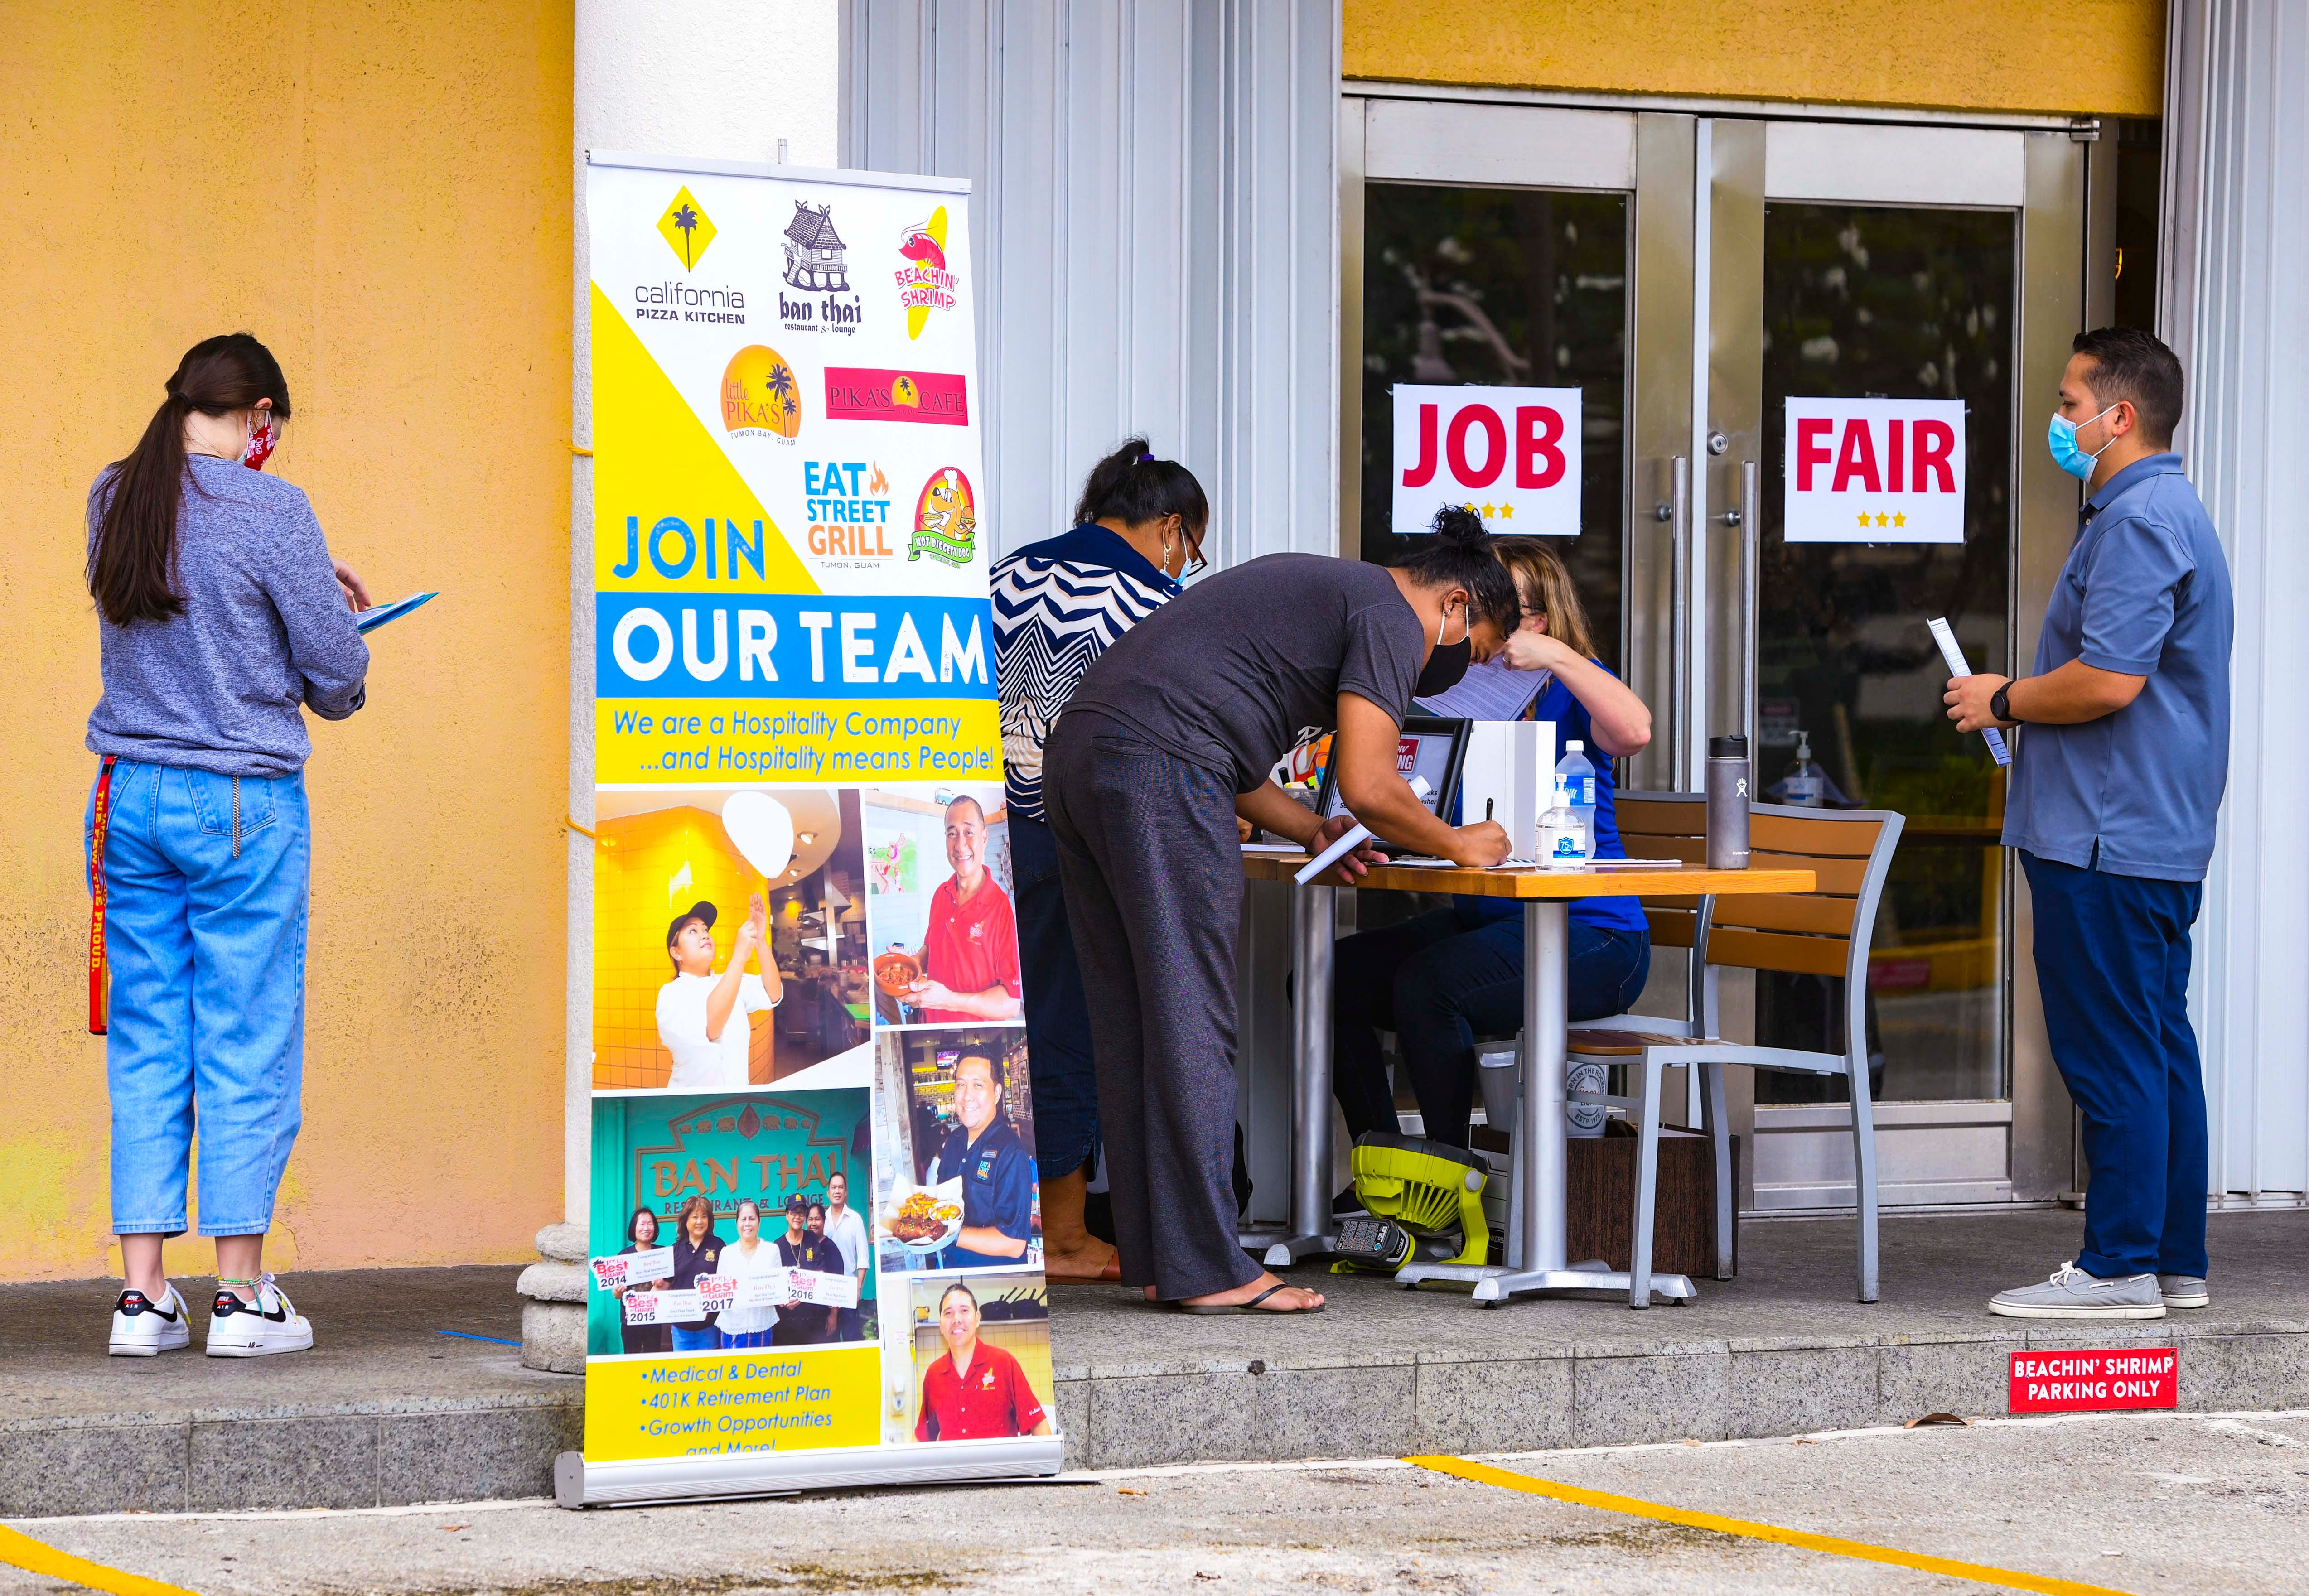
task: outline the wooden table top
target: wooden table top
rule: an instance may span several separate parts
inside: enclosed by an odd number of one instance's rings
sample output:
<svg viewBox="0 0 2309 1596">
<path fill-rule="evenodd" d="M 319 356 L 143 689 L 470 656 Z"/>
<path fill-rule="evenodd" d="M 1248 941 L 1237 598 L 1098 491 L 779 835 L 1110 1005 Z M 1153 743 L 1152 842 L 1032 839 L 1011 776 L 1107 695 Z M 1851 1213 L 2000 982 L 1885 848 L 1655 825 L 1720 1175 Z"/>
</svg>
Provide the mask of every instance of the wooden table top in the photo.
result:
<svg viewBox="0 0 2309 1596">
<path fill-rule="evenodd" d="M 1687 865 L 1671 868 L 1559 871 L 1536 867 L 1513 870 L 1486 870 L 1449 867 L 1378 866 L 1356 882 L 1359 887 L 1468 894 L 1521 900 L 1554 900 L 1608 896 L 1682 896 L 1809 893 L 1817 889 L 1814 872 L 1802 869 L 1721 870 Z M 1244 867 L 1247 879 L 1289 882 L 1311 857 L 1304 853 L 1245 852 Z"/>
</svg>

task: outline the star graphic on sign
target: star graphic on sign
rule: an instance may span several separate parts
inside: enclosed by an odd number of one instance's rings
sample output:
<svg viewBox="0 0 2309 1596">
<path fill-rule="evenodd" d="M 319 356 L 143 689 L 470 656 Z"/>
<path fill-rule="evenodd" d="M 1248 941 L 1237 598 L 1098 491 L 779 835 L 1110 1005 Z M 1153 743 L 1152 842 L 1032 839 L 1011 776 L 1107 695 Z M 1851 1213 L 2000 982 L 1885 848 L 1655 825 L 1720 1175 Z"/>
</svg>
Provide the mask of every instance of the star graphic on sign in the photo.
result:
<svg viewBox="0 0 2309 1596">
<path fill-rule="evenodd" d="M 1895 513 L 1892 518 L 1892 523 L 1897 527 L 1905 527 L 1906 518 L 1905 513 Z"/>
<path fill-rule="evenodd" d="M 1511 519 L 1515 510 L 1511 504 L 1502 504 L 1499 512 L 1500 519 Z"/>
<path fill-rule="evenodd" d="M 1865 529 L 1870 523 L 1870 517 L 1865 512 L 1858 513 L 1856 520 L 1858 527 Z"/>
<path fill-rule="evenodd" d="M 1489 519 L 1496 515 L 1496 506 L 1487 502 L 1483 507 L 1482 513 L 1485 518 Z"/>
<path fill-rule="evenodd" d="M 1881 527 L 1888 525 L 1890 518 L 1884 513 L 1879 513 L 1875 517 L 1875 522 L 1877 526 Z"/>
</svg>

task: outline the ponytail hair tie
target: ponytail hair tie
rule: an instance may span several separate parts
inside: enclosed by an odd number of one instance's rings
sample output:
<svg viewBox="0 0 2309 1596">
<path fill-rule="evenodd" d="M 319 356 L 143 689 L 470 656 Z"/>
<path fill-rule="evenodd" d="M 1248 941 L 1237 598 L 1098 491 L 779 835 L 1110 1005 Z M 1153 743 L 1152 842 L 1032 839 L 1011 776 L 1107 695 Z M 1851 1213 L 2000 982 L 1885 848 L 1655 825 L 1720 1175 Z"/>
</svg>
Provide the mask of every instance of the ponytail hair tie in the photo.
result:
<svg viewBox="0 0 2309 1596">
<path fill-rule="evenodd" d="M 1135 463 L 1145 463 L 1153 462 L 1156 458 L 1150 453 L 1139 453 Z"/>
</svg>

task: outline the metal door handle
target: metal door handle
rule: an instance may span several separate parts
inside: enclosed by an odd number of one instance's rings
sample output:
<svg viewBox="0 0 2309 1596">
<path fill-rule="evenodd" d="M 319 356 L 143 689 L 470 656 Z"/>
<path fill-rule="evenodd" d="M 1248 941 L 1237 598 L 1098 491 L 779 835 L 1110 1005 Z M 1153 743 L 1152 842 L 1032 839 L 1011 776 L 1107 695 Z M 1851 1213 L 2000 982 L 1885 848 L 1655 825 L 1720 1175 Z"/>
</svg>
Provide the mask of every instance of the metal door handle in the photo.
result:
<svg viewBox="0 0 2309 1596">
<path fill-rule="evenodd" d="M 1691 790 L 1694 785 L 1691 757 L 1693 738 L 1691 721 L 1691 462 L 1688 456 L 1676 456 L 1671 462 L 1670 527 L 1672 564 L 1672 652 L 1671 718 L 1674 731 L 1673 770 L 1678 790 Z"/>
<path fill-rule="evenodd" d="M 1743 729 L 1748 737 L 1751 760 L 1755 758 L 1758 711 L 1760 616 L 1760 465 L 1751 459 L 1742 463 L 1740 510 L 1726 514 L 1726 522 L 1742 528 L 1742 657 Z"/>
</svg>

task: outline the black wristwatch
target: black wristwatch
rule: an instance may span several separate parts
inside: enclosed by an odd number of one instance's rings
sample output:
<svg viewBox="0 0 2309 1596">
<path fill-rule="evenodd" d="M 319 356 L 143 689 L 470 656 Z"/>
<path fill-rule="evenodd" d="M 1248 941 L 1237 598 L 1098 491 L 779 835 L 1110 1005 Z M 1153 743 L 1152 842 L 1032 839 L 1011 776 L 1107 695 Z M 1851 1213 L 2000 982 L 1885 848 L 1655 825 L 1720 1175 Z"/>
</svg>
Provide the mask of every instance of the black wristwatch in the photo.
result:
<svg viewBox="0 0 2309 1596">
<path fill-rule="evenodd" d="M 1993 719 L 1999 722 L 2017 722 L 2017 719 L 2010 712 L 2008 694 L 2012 683 L 2008 681 L 1993 693 L 1989 706 Z"/>
</svg>

